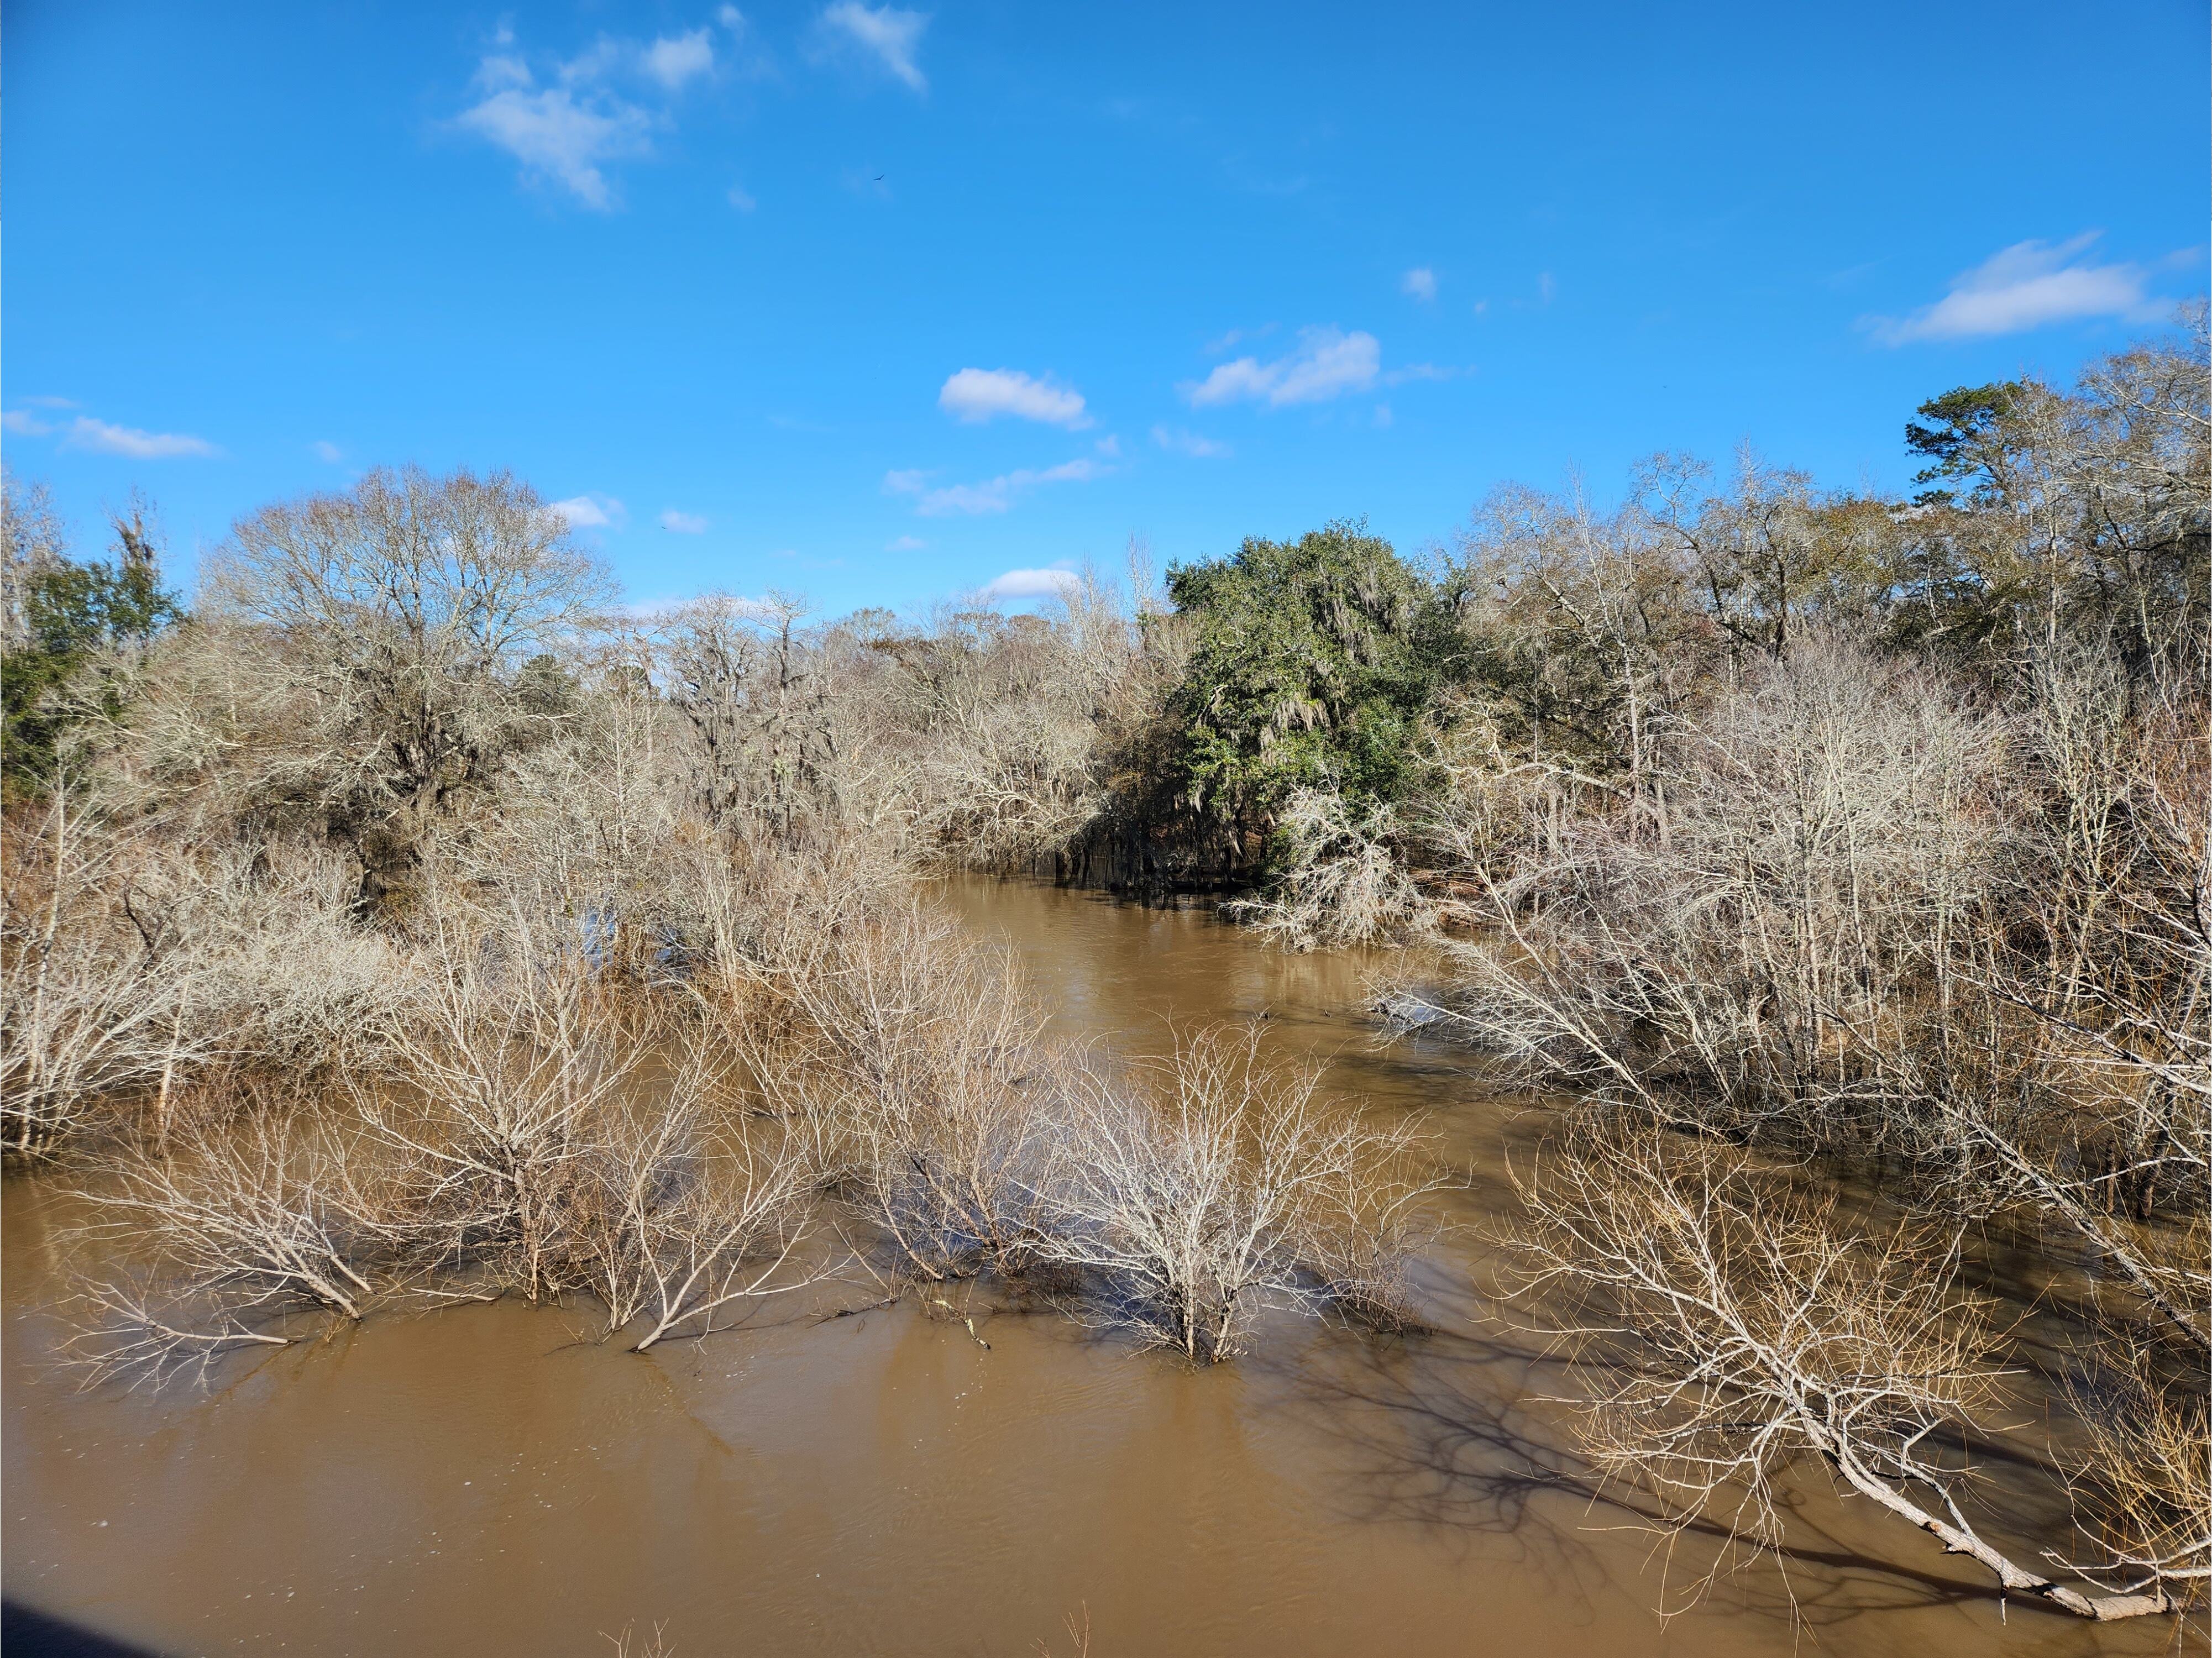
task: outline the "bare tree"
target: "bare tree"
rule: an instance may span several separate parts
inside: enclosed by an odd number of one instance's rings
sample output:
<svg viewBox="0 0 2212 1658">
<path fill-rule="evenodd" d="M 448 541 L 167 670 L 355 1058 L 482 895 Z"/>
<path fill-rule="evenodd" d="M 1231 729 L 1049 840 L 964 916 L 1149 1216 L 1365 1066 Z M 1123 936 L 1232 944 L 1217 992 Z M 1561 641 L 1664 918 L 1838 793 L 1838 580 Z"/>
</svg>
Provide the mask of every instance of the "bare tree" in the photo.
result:
<svg viewBox="0 0 2212 1658">
<path fill-rule="evenodd" d="M 899 781 L 915 838 L 942 861 L 982 869 L 1020 868 L 1062 848 L 1105 809 L 1116 743 L 1158 687 L 1149 671 L 1174 632 L 1158 618 L 1128 615 L 1109 585 L 1088 573 L 1072 579 L 1047 615 L 1008 616 L 982 609 L 944 610 L 927 630 L 881 639 L 872 654 L 890 659 L 890 670 L 872 677 L 863 717 L 878 747 L 896 748 L 904 760 Z"/>
<path fill-rule="evenodd" d="M 87 1311 L 72 1353 L 94 1376 L 162 1378 L 180 1370 L 204 1375 L 216 1360 L 239 1347 L 285 1345 L 292 1316 L 317 1311 L 355 1322 L 438 1256 L 440 1236 L 416 1201 L 420 1185 L 376 1157 L 357 1130 L 282 1097 L 252 1096 L 238 1109 L 203 1114 L 159 1145 L 123 1149 L 100 1166 L 84 1193 L 94 1217 L 88 1230 L 104 1256 L 138 1256 L 143 1270 L 102 1271 L 89 1277 L 82 1295 Z"/>
<path fill-rule="evenodd" d="M 1944 685 L 1910 671 L 1877 666 L 1843 641 L 1812 640 L 1710 710 L 1675 762 L 1665 841 L 1626 834 L 1603 820 L 1577 825 L 1557 859 L 1483 877 L 1496 936 L 1454 947 L 1466 987 L 1442 1007 L 1475 1035 L 1571 1084 L 1692 1119 L 1781 1121 L 1816 1136 L 1881 1120 L 1900 1085 L 1892 1063 L 1944 1018 L 1956 999 L 1957 941 L 1974 926 L 1998 820 L 1990 785 L 2003 726 L 1954 706 Z"/>
<path fill-rule="evenodd" d="M 1445 744 L 1468 751 L 1485 793 L 1509 777 L 1539 784 L 1548 792 L 1553 821 L 1566 805 L 1587 795 L 1617 799 L 1632 828 L 1663 828 L 1665 794 L 1658 763 L 1702 677 L 1711 624 L 1696 613 L 1690 562 L 1642 501 L 1606 516 L 1592 509 L 1578 483 L 1564 498 L 1511 488 L 1492 495 L 1460 544 L 1456 579 L 1468 594 L 1462 621 L 1479 666 L 1474 705 L 1444 709 Z"/>
<path fill-rule="evenodd" d="M 2148 1560 L 2120 1556 L 2069 1582 L 2021 1563 L 1970 1519 L 1962 1442 L 1994 1400 L 1999 1337 L 1987 1309 L 1956 1288 L 1957 1239 L 1905 1225 L 1885 1236 L 1842 1225 L 1832 1199 L 1808 1198 L 1741 1154 L 1643 1129 L 1584 1134 L 1522 1186 L 1531 1224 L 1521 1237 L 1524 1297 L 1556 1296 L 1556 1327 L 1576 1346 L 1585 1395 L 1584 1438 L 1595 1460 L 1613 1476 L 1647 1484 L 1686 1521 L 1710 1514 L 1737 1540 L 1771 1548 L 1782 1540 L 1777 1485 L 1802 1457 L 1817 1458 L 1850 1491 L 1986 1569 L 2005 1588 L 2099 1622 L 2171 1611 L 2180 1583 L 2202 1574 L 2203 1544 Z"/>
<path fill-rule="evenodd" d="M 155 1085 L 180 1062 L 189 1066 L 210 1058 L 216 1049 L 196 1021 L 187 1034 L 182 1021 L 192 989 L 190 975 L 166 970 L 151 949 L 109 938 L 99 924 L 120 880 L 115 841 L 86 831 L 83 804 L 65 786 L 53 790 L 39 831 L 11 835 L 4 853 L 4 913 L 0 924 L 0 1115 L 9 1149 L 21 1156 L 43 1151 L 77 1131 L 118 1099 Z"/>
<path fill-rule="evenodd" d="M 554 956 L 520 926 L 501 938 L 447 938 L 444 970 L 410 1012 L 415 1026 L 395 1034 L 396 1089 L 374 1084 L 354 1090 L 362 1116 L 386 1144 L 420 1163 L 433 1181 L 424 1200 L 455 1236 L 481 1240 L 498 1267 L 533 1301 L 567 1283 L 576 1185 L 582 1177 L 588 1127 L 611 1109 L 655 1046 L 650 1024 L 602 994 L 581 946 Z"/>
<path fill-rule="evenodd" d="M 855 1206 L 893 1248 L 904 1269 L 932 1282 L 988 1271 L 1016 1277 L 1036 1244 L 1042 1197 L 1063 1143 L 1057 1106 L 1064 1065 L 1041 1038 L 1042 1013 L 1026 999 L 1011 960 L 963 939 L 950 920 L 905 906 L 844 929 L 824 961 L 812 955 L 776 961 L 769 983 L 796 1018 L 776 1042 L 752 1044 L 752 1065 L 766 1097 L 817 1136 Z"/>
<path fill-rule="evenodd" d="M 686 1059 L 659 1091 L 600 1119 L 594 1127 L 573 1248 L 585 1278 L 605 1307 L 610 1336 L 644 1320 L 646 1327 L 631 1349 L 642 1353 L 672 1334 L 708 1334 L 750 1303 L 813 1283 L 816 1276 L 793 1271 L 794 1258 L 812 1233 L 808 1214 L 814 1173 L 799 1136 L 712 1132 L 706 1107 L 711 1067 L 696 1054 Z"/>
<path fill-rule="evenodd" d="M 62 568 L 67 561 L 68 534 L 52 504 L 50 489 L 41 481 L 21 485 L 13 473 L 0 470 L 0 650 L 15 651 L 30 641 L 30 596 L 36 579 Z"/>
<path fill-rule="evenodd" d="M 1398 1275 L 1414 1240 L 1419 1201 L 1437 1182 L 1416 1169 L 1414 1129 L 1381 1126 L 1317 1101 L 1318 1072 L 1278 1065 L 1261 1054 L 1256 1029 L 1238 1035 L 1212 1029 L 1179 1039 L 1172 1059 L 1149 1071 L 1152 1088 L 1139 1092 L 1096 1076 L 1081 1107 L 1051 1226 L 1036 1245 L 1041 1258 L 1096 1279 L 1102 1316 L 1153 1345 L 1176 1347 L 1190 1358 L 1219 1362 L 1240 1351 L 1251 1316 L 1267 1303 L 1325 1309 L 1334 1303 L 1377 1322 L 1404 1315 Z"/>
<path fill-rule="evenodd" d="M 564 520 L 526 486 L 503 474 L 481 479 L 464 471 L 439 480 L 412 469 L 369 473 L 351 492 L 270 507 L 240 522 L 208 570 L 205 610 L 240 657 L 248 724 L 282 739 L 264 756 L 260 791 L 271 805 L 318 817 L 362 859 L 364 901 L 380 900 L 410 865 L 423 835 L 458 795 L 483 786 L 501 756 L 529 743 L 559 712 L 562 686 L 552 658 L 588 623 L 608 591 L 605 578 L 571 540 Z"/>
<path fill-rule="evenodd" d="M 654 659 L 668 702 L 681 716 L 690 738 L 690 786 L 696 805 L 709 822 L 753 824 L 793 842 L 802 824 L 830 807 L 837 756 L 827 666 L 818 642 L 799 626 L 805 610 L 797 601 L 780 598 L 763 604 L 718 595 L 698 600 L 664 618 L 655 629 Z"/>
<path fill-rule="evenodd" d="M 1296 950 L 1402 940 L 1425 932 L 1431 919 L 1431 907 L 1405 866 L 1397 844 L 1401 841 L 1395 812 L 1389 805 L 1373 805 L 1358 813 L 1335 791 L 1297 790 L 1285 800 L 1277 817 L 1276 835 L 1282 849 L 1270 888 L 1259 897 L 1231 901 L 1224 912 Z"/>
</svg>

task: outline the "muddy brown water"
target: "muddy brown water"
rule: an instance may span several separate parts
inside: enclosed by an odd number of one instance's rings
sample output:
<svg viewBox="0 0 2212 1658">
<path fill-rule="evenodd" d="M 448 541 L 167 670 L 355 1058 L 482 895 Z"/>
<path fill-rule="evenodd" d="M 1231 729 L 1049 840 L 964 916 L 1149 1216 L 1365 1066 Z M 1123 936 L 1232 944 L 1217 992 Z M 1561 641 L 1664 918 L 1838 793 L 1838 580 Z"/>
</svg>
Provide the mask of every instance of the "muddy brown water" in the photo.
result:
<svg viewBox="0 0 2212 1658">
<path fill-rule="evenodd" d="M 659 1625 L 679 1655 L 1072 1655 L 1085 1623 L 1093 1658 L 1139 1655 L 1622 1654 L 2056 1655 L 2158 1652 L 2187 1638 L 2165 1622 L 2101 1631 L 1996 1597 L 1929 1544 L 1808 1487 L 1796 1511 L 1787 1580 L 1766 1564 L 1723 1577 L 1702 1603 L 1668 1622 L 1656 1606 L 1713 1563 L 1706 1539 L 1661 1549 L 1626 1509 L 1577 1485 L 1547 1363 L 1480 1313 L 1480 1232 L 1462 1232 L 1425 1273 L 1444 1330 L 1396 1344 L 1278 1320 L 1253 1357 L 1203 1371 L 1048 1316 L 984 1315 L 988 1349 L 903 1305 L 830 1321 L 781 1308 L 744 1329 L 637 1356 L 577 1339 L 580 1317 L 509 1303 L 393 1317 L 161 1394 L 81 1390 L 52 1364 L 64 1197 L 40 1179 L 13 1177 L 4 1199 L 4 1591 L 10 1600 L 155 1653 L 611 1654 L 601 1634 Z M 1496 1206 L 1506 1148 L 1534 1131 L 1465 1054 L 1416 1038 L 1378 1045 L 1359 1005 L 1371 959 L 1284 955 L 1196 910 L 1139 909 L 1082 893 L 973 882 L 946 895 L 976 930 L 1012 942 L 1062 1027 L 1136 1050 L 1161 1047 L 1171 1023 L 1267 1014 L 1275 1043 L 1327 1061 L 1329 1083 L 1385 1111 L 1424 1111 L 1468 1184 L 1451 1200 L 1466 1220 Z"/>
</svg>

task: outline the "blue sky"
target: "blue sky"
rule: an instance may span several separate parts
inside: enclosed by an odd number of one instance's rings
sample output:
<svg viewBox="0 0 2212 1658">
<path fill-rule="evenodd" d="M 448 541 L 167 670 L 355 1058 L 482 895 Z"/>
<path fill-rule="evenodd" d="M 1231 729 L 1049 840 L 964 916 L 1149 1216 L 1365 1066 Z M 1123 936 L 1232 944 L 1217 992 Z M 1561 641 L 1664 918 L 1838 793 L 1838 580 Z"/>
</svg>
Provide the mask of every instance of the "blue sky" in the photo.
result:
<svg viewBox="0 0 2212 1658">
<path fill-rule="evenodd" d="M 1833 484 L 1906 483 L 1899 434 L 1914 404 L 1948 387 L 2033 369 L 2062 378 L 2206 287 L 2208 22 L 2202 0 L 1826 6 L 869 5 L 144 5 L 15 0 L 5 14 L 0 175 L 7 207 L 1 446 L 19 477 L 45 479 L 90 551 L 104 511 L 141 487 L 156 501 L 180 578 L 244 510 L 397 462 L 513 469 L 568 509 L 641 603 L 703 589 L 803 592 L 825 609 L 902 605 L 1089 559 L 1115 568 L 1133 533 L 1164 563 L 1358 514 L 1409 551 L 1448 537 L 1493 484 L 1583 477 L 1603 497 L 1650 451 L 1689 450 L 1724 463 L 1742 441 Z"/>
</svg>

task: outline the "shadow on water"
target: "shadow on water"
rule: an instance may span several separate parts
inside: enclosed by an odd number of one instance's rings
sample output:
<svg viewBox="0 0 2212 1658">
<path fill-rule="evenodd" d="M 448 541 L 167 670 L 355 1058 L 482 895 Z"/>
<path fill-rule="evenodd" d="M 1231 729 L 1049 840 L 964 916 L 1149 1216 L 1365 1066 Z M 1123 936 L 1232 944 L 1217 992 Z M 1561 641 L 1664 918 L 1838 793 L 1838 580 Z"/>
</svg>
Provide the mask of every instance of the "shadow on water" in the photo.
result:
<svg viewBox="0 0 2212 1658">
<path fill-rule="evenodd" d="M 0 1649 L 9 1658 L 157 1658 L 152 1650 L 107 1637 L 80 1625 L 35 1610 L 13 1600 L 0 1600 Z"/>
<path fill-rule="evenodd" d="M 1787 1503 L 1787 1522 L 1796 1536 L 1766 1562 L 1745 1558 L 1731 1567 L 1732 1532 L 1713 1520 L 1674 1525 L 1642 1492 L 1602 1478 L 1566 1447 L 1558 1420 L 1528 1406 L 1565 1386 L 1558 1357 L 1507 1341 L 1437 1333 L 1418 1339 L 1419 1353 L 1394 1352 L 1376 1344 L 1347 1345 L 1334 1363 L 1300 1373 L 1291 1389 L 1316 1430 L 1336 1437 L 1352 1455 L 1339 1495 L 1346 1519 L 1482 1535 L 1500 1541 L 1559 1598 L 1582 1602 L 1619 1577 L 1620 1551 L 1595 1545 L 1607 1533 L 1648 1535 L 1651 1558 L 1669 1558 L 1675 1583 L 1696 1581 L 1720 1565 L 1735 1612 L 1823 1628 L 1893 1611 L 1923 1611 L 1934 1605 L 2003 1602 L 1998 1588 L 1858 1550 L 1833 1535 L 1802 1495 Z M 2024 1613 L 2043 1609 L 2013 1597 Z"/>
</svg>

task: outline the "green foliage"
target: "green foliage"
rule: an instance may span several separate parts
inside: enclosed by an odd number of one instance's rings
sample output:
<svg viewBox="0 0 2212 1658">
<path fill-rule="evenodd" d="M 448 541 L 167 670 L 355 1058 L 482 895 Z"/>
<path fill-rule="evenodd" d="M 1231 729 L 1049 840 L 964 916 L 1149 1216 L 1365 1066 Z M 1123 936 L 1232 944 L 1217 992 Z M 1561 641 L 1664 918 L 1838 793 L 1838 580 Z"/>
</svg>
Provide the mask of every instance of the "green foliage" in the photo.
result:
<svg viewBox="0 0 2212 1658">
<path fill-rule="evenodd" d="M 1168 594 L 1194 629 L 1194 652 L 1171 706 L 1182 729 L 1181 780 L 1193 805 L 1262 830 L 1291 791 L 1300 787 L 1335 789 L 1352 801 L 1393 802 L 1410 787 L 1413 729 L 1458 649 L 1449 598 L 1360 525 L 1338 522 L 1290 543 L 1249 538 L 1232 558 L 1170 568 Z"/>
<path fill-rule="evenodd" d="M 1969 483 L 1972 500 L 1978 506 L 1992 504 L 2000 489 L 2008 428 L 2019 410 L 2026 387 L 2016 381 L 1958 388 L 1921 404 L 1916 411 L 1927 423 L 1910 421 L 1905 427 L 1906 448 L 1929 463 L 1914 476 L 1916 483 L 1940 484 L 1948 479 Z M 1917 497 L 1922 503 L 1948 503 L 1954 498 L 1952 490 L 1939 487 Z"/>
<path fill-rule="evenodd" d="M 115 562 L 70 562 L 28 573 L 23 583 L 26 641 L 0 655 L 0 711 L 4 711 L 5 744 L 0 744 L 0 778 L 9 793 L 37 793 L 52 774 L 61 736 L 89 707 L 104 706 L 115 712 L 117 693 L 112 681 L 103 675 L 87 699 L 65 700 L 61 694 L 106 651 L 142 644 L 185 615 L 174 595 L 161 589 L 156 555 L 141 520 L 116 521 L 118 557 Z"/>
</svg>

